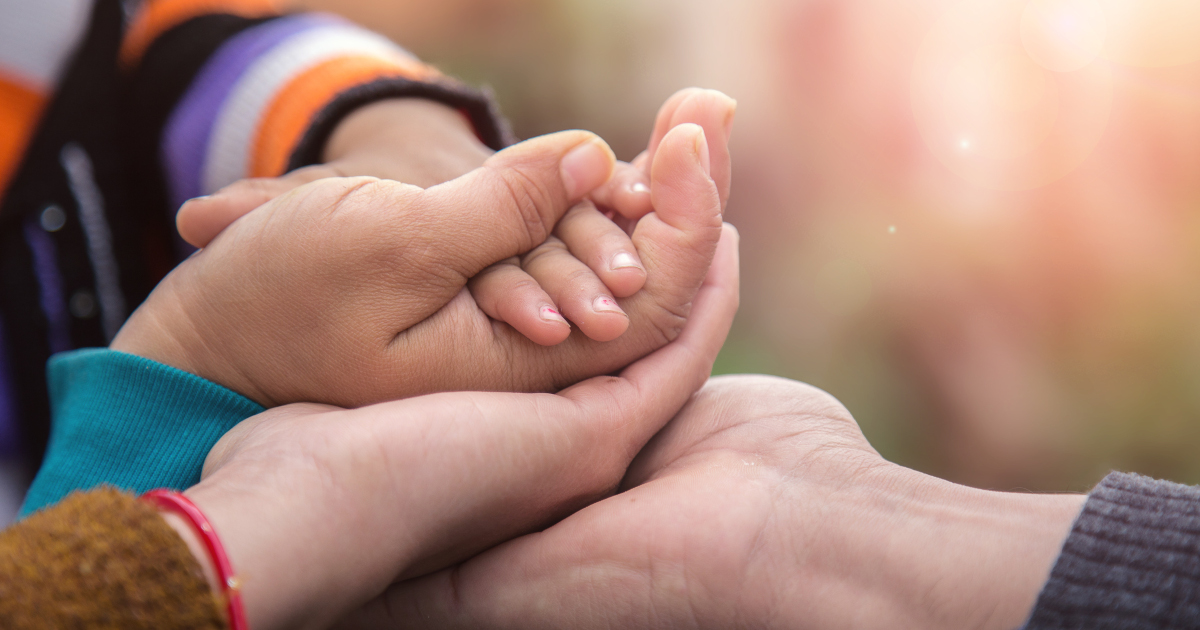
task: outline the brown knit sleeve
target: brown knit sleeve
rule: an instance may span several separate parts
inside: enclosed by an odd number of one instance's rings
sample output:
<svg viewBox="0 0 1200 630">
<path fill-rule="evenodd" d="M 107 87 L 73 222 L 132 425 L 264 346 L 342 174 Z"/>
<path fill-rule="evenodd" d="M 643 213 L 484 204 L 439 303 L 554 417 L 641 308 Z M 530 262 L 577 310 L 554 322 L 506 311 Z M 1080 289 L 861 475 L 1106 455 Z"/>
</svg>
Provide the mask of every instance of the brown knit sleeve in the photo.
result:
<svg viewBox="0 0 1200 630">
<path fill-rule="evenodd" d="M 178 534 L 148 505 L 113 489 L 104 488 L 85 493 L 73 493 L 55 506 L 36 513 L 0 533 L 0 629 L 86 628 L 223 629 L 228 627 L 223 610 L 204 578 L 200 566 Z"/>
</svg>

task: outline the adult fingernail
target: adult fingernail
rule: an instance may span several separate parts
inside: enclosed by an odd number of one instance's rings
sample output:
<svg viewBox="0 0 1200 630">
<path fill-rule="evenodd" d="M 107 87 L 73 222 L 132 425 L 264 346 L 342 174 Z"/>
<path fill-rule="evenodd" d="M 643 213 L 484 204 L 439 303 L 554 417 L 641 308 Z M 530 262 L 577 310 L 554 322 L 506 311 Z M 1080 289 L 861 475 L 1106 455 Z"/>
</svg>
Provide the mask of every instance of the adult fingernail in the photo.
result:
<svg viewBox="0 0 1200 630">
<path fill-rule="evenodd" d="M 607 181 L 611 175 L 615 162 L 615 157 L 607 145 L 597 138 L 593 138 L 574 148 L 563 157 L 560 164 L 560 173 L 566 192 L 570 198 L 575 199 L 582 197 Z"/>
<path fill-rule="evenodd" d="M 613 298 L 606 296 L 598 296 L 593 303 L 593 310 L 597 312 L 617 313 L 624 315 L 624 311 L 619 306 Z"/>
<path fill-rule="evenodd" d="M 738 102 L 734 99 L 722 93 L 718 92 L 721 98 L 725 103 L 727 113 L 723 122 L 723 129 L 725 136 L 727 143 L 731 135 Z"/>
<path fill-rule="evenodd" d="M 540 315 L 543 320 L 553 322 L 565 324 L 569 327 L 569 323 L 567 321 L 555 308 L 543 305 L 540 310 Z"/>
<path fill-rule="evenodd" d="M 610 270 L 616 270 L 630 268 L 636 268 L 640 270 L 641 266 L 633 255 L 627 252 L 620 252 L 612 258 L 610 265 Z"/>
</svg>

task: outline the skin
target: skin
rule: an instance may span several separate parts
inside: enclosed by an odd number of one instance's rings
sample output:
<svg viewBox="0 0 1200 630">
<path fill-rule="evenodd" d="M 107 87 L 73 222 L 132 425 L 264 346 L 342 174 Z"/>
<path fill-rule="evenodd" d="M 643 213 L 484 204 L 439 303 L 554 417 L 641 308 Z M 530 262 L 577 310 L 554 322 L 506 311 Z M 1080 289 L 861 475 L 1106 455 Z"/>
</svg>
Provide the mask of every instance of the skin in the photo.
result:
<svg viewBox="0 0 1200 630">
<path fill-rule="evenodd" d="M 344 627 L 435 628 L 1015 628 L 1023 623 L 1085 498 L 1078 495 L 1037 495 L 991 492 L 956 485 L 886 462 L 870 447 L 848 412 L 832 397 L 807 385 L 773 377 L 742 376 L 713 378 L 636 458 L 622 484 L 622 492 L 583 509 L 544 530 L 509 542 L 434 575 L 394 585 L 383 598 L 345 623 Z"/>
<path fill-rule="evenodd" d="M 479 306 L 491 319 L 508 323 L 532 341 L 546 346 L 561 343 L 571 334 L 570 320 L 590 339 L 606 342 L 622 335 L 630 323 L 616 299 L 635 295 L 646 283 L 646 270 L 630 237 L 638 220 L 653 210 L 650 169 L 656 149 L 671 128 L 688 122 L 702 126 L 708 138 L 711 176 L 717 185 L 723 208 L 729 193 L 730 167 L 728 144 L 736 102 L 718 91 L 689 88 L 674 94 L 661 108 L 646 151 L 632 164 L 616 162 L 611 180 L 593 192 L 591 201 L 570 209 L 547 240 L 525 256 L 508 258 L 477 274 L 468 287 Z M 280 177 L 242 180 L 211 196 L 190 200 L 178 213 L 178 231 L 189 243 L 202 248 L 233 221 L 292 189 L 324 177 L 367 175 L 411 184 L 424 188 L 449 181 L 481 166 L 492 152 L 477 140 L 467 119 L 448 106 L 420 99 L 391 99 L 361 107 L 340 123 L 326 146 L 323 164 L 303 168 Z"/>
<path fill-rule="evenodd" d="M 705 380 L 737 310 L 738 294 L 736 231 L 725 227 L 712 267 L 696 297 L 692 316 L 678 339 L 614 376 L 595 377 L 556 394 L 444 393 L 349 410 L 309 404 L 283 406 L 246 421 L 224 436 L 208 456 L 201 483 L 185 492 L 211 520 L 244 584 L 242 590 L 251 628 L 322 628 L 384 592 L 393 581 L 433 572 L 507 539 L 540 528 L 614 491 L 636 453 L 673 415 Z M 207 555 L 179 519 L 167 518 L 190 545 L 215 586 Z"/>
<path fill-rule="evenodd" d="M 647 403 L 682 400 L 687 372 L 659 357 L 713 357 L 690 346 L 689 326 L 679 340 L 613 379 L 595 379 L 557 395 L 443 394 L 349 411 L 301 405 L 276 409 L 239 428 L 214 449 L 202 483 L 188 492 L 213 519 L 247 581 L 246 596 L 254 627 L 322 626 L 383 590 L 395 578 L 406 578 L 342 621 L 345 627 L 376 624 L 392 627 L 816 627 L 1011 628 L 1022 623 L 1084 498 L 994 493 L 957 486 L 887 463 L 869 446 L 844 408 L 825 393 L 795 382 L 765 377 L 714 378 L 640 453 L 628 469 L 624 464 L 664 418 L 664 407 Z M 457 564 L 463 557 L 525 531 L 540 529 Z M 605 498 L 623 474 L 619 494 Z M 692 321 L 703 320 L 700 297 Z"/>
<path fill-rule="evenodd" d="M 648 275 L 644 288 L 629 298 L 615 300 L 630 320 L 630 328 L 615 341 L 601 343 L 578 331 L 549 349 L 490 317 L 467 288 L 468 280 L 498 261 L 535 251 L 569 209 L 611 177 L 613 157 L 599 138 L 585 132 L 564 132 L 527 141 L 488 158 L 483 166 L 449 182 L 424 189 L 388 180 L 361 178 L 321 179 L 292 189 L 239 218 L 166 278 L 115 339 L 112 348 L 160 361 L 220 383 L 267 406 L 306 401 L 350 407 L 444 390 L 555 391 L 588 377 L 616 370 L 672 340 L 682 327 L 721 233 L 721 193 L 711 175 L 709 141 L 701 126 L 687 123 L 669 129 L 658 143 L 650 168 L 652 212 L 640 216 L 630 238 Z M 296 330 L 322 343 L 297 343 Z M 727 155 L 723 129 L 715 144 Z"/>
</svg>

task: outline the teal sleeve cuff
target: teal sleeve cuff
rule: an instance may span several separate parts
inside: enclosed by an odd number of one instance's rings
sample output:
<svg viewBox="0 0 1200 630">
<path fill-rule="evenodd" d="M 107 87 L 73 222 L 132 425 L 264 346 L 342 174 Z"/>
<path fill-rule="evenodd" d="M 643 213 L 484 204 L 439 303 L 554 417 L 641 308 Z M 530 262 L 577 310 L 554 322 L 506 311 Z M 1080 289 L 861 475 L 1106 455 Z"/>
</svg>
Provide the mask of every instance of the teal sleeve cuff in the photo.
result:
<svg viewBox="0 0 1200 630">
<path fill-rule="evenodd" d="M 55 503 L 74 490 L 86 490 L 105 483 L 137 493 L 160 487 L 182 490 L 198 483 L 205 457 L 221 436 L 241 421 L 265 410 L 262 406 L 230 390 L 192 374 L 137 356 L 105 349 L 86 349 L 54 355 L 48 363 L 47 371 L 52 417 L 51 436 L 44 461 L 24 501 L 20 517 Z"/>
</svg>

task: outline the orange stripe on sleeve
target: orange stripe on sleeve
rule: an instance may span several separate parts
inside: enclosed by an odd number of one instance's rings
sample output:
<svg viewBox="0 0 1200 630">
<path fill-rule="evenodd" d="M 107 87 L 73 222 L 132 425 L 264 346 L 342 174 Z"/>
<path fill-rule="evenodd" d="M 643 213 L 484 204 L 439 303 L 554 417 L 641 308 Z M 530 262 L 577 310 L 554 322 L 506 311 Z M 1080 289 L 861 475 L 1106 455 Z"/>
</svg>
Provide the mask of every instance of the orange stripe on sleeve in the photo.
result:
<svg viewBox="0 0 1200 630">
<path fill-rule="evenodd" d="M 340 93 L 350 88 L 382 78 L 392 77 L 423 81 L 442 76 L 437 70 L 418 61 L 398 57 L 389 59 L 371 56 L 348 56 L 333 59 L 314 66 L 300 74 L 277 93 L 263 113 L 255 139 L 250 162 L 250 177 L 273 177 L 283 173 L 291 155 L 318 113 Z"/>
<path fill-rule="evenodd" d="M 21 161 L 39 119 L 46 100 L 45 96 L 40 92 L 0 76 L 0 196 L 6 190 L 10 180 Z"/>
<path fill-rule="evenodd" d="M 152 42 L 166 31 L 190 19 L 211 13 L 231 14 L 249 18 L 262 17 L 281 13 L 281 0 L 147 0 L 131 22 L 124 38 L 120 52 L 120 61 L 123 67 L 130 68 L 136 65 Z"/>
</svg>

